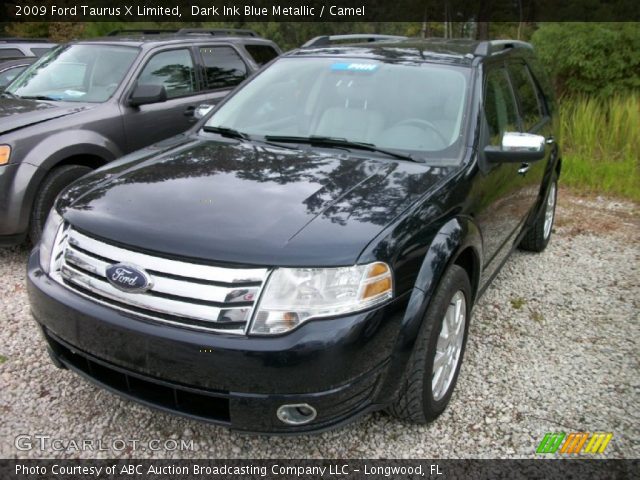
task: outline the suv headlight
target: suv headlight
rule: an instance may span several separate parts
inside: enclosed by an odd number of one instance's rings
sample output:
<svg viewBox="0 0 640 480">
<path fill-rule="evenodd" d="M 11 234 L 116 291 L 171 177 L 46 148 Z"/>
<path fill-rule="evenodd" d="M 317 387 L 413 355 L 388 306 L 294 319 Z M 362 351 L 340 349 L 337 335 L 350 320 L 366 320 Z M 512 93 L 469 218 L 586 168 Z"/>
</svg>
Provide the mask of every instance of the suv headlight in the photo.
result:
<svg viewBox="0 0 640 480">
<path fill-rule="evenodd" d="M 50 212 L 44 227 L 40 241 L 39 248 L 40 265 L 43 271 L 48 274 L 50 270 L 51 258 L 55 240 L 58 232 L 63 222 L 62 216 L 58 213 L 54 207 Z"/>
<path fill-rule="evenodd" d="M 284 333 L 313 318 L 329 317 L 363 310 L 384 302 L 393 296 L 393 283 L 391 268 L 381 261 L 366 265 L 357 265 L 350 267 L 326 268 L 277 268 L 271 275 L 260 300 L 250 333 L 267 335 Z"/>
</svg>

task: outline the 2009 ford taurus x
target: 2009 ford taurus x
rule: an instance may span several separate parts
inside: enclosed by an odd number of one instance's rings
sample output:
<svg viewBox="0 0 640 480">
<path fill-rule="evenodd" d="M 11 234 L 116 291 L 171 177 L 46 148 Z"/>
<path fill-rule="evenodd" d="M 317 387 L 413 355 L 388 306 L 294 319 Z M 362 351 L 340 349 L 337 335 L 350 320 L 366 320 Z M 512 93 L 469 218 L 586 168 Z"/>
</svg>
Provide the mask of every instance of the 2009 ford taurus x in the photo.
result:
<svg viewBox="0 0 640 480">
<path fill-rule="evenodd" d="M 252 432 L 287 433 L 317 431 L 340 424 L 368 411 L 385 408 L 398 417 L 420 423 L 435 419 L 449 403 L 461 366 L 473 304 L 515 247 L 541 252 L 550 240 L 561 160 L 553 136 L 553 106 L 529 44 L 512 41 L 489 42 L 396 40 L 334 45 L 331 38 L 282 56 L 222 103 L 191 131 L 123 158 L 75 182 L 59 198 L 28 265 L 30 301 L 54 362 L 108 389 L 151 406 Z"/>
</svg>

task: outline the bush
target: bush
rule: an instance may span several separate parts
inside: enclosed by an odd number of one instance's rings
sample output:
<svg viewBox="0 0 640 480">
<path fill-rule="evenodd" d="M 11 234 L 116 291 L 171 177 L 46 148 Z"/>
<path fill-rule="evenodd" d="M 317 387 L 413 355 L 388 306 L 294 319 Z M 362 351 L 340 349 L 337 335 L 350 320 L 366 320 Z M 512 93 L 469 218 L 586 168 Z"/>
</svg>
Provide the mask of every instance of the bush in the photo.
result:
<svg viewBox="0 0 640 480">
<path fill-rule="evenodd" d="M 640 201 L 640 136 L 637 129 L 640 124 L 640 95 L 628 94 L 623 96 L 615 95 L 608 99 L 583 97 L 570 99 L 566 98 L 559 105 L 560 129 L 559 142 L 562 149 L 563 159 L 561 182 L 584 191 L 607 193 L 622 196 Z"/>
<path fill-rule="evenodd" d="M 554 79 L 554 85 L 557 93 L 561 95 L 587 95 L 608 96 L 616 92 L 640 90 L 640 27 L 638 23 L 550 23 L 542 25 L 531 37 L 542 64 L 546 66 Z"/>
</svg>

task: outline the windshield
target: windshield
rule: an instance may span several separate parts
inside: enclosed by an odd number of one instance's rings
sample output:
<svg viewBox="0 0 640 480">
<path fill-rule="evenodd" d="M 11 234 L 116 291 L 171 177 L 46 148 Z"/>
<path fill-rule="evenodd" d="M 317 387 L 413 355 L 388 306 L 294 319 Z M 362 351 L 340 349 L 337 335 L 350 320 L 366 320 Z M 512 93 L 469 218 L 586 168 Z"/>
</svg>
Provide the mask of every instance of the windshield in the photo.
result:
<svg viewBox="0 0 640 480">
<path fill-rule="evenodd" d="M 328 137 L 373 145 L 381 149 L 409 153 L 421 158 L 459 159 L 462 147 L 468 85 L 469 69 L 425 63 L 410 64 L 396 64 L 357 59 L 297 58 L 284 58 L 279 60 L 234 95 L 208 120 L 206 127 L 222 127 L 253 136 L 267 137 L 275 141 L 280 137 Z"/>
<path fill-rule="evenodd" d="M 18 97 L 70 101 L 99 103 L 109 99 L 121 82 L 138 53 L 137 48 L 108 45 L 66 45 L 58 48 L 47 54 L 26 70 L 10 84 L 6 91 Z"/>
</svg>

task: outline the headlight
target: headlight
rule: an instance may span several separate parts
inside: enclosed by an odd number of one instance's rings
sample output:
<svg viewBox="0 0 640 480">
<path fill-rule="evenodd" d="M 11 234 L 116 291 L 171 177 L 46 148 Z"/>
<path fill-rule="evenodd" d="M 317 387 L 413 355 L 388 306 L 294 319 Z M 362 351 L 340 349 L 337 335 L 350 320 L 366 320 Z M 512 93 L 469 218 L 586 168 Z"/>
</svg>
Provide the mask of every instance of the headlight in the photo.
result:
<svg viewBox="0 0 640 480">
<path fill-rule="evenodd" d="M 43 230 L 39 246 L 40 265 L 43 271 L 48 274 L 50 269 L 52 251 L 53 249 L 55 240 L 59 229 L 63 222 L 63 218 L 58 213 L 54 206 L 51 210 Z"/>
<path fill-rule="evenodd" d="M 380 262 L 369 264 L 335 268 L 278 268 L 271 274 L 259 304 L 251 330 L 252 334 L 279 334 L 291 330 L 309 319 L 327 317 L 359 311 L 381 303 L 393 296 L 393 286 L 391 270 L 387 264 Z"/>
<path fill-rule="evenodd" d="M 0 145 L 0 165 L 4 165 L 8 163 L 10 158 L 11 151 L 11 147 L 8 145 Z"/>
</svg>

